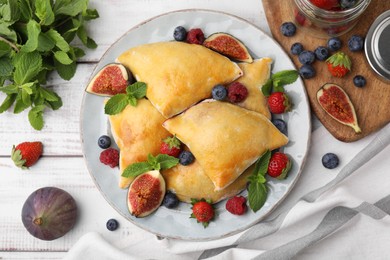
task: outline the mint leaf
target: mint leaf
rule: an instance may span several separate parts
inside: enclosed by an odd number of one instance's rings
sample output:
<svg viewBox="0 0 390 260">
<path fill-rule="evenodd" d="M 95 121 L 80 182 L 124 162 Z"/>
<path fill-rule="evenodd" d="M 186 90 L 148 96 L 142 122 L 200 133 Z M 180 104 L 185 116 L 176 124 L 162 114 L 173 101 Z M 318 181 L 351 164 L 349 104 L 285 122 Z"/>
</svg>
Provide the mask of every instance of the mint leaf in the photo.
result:
<svg viewBox="0 0 390 260">
<path fill-rule="evenodd" d="M 56 0 L 54 4 L 54 6 L 53 10 L 56 16 L 57 15 L 62 14 L 71 16 L 75 16 L 83 11 L 87 9 L 88 1 L 89 0 Z"/>
<path fill-rule="evenodd" d="M 132 95 L 133 96 L 137 99 L 140 99 L 146 96 L 146 92 L 147 88 L 146 83 L 142 82 L 135 82 L 127 87 L 126 90 L 127 93 Z"/>
<path fill-rule="evenodd" d="M 38 74 L 41 69 L 42 65 L 42 59 L 41 55 L 37 52 L 32 52 L 28 53 L 22 52 L 20 52 L 15 55 L 14 60 L 15 71 L 14 74 L 14 81 L 19 85 L 28 82 L 33 78 L 38 75 Z"/>
<path fill-rule="evenodd" d="M 82 17 L 83 17 L 85 21 L 87 21 L 98 18 L 99 16 L 99 14 L 96 9 L 88 9 L 82 12 Z"/>
<path fill-rule="evenodd" d="M 179 159 L 172 156 L 171 156 L 164 154 L 158 154 L 156 158 L 158 163 L 160 164 L 162 170 L 170 169 L 171 168 L 175 166 L 179 163 Z"/>
<path fill-rule="evenodd" d="M 14 69 L 11 58 L 5 57 L 1 57 L 0 60 L 0 77 L 9 77 L 11 76 Z"/>
<path fill-rule="evenodd" d="M 11 46 L 5 42 L 4 41 L 0 41 L 0 57 L 2 57 L 8 55 L 11 51 Z"/>
<path fill-rule="evenodd" d="M 40 52 L 44 52 L 49 51 L 53 49 L 55 45 L 55 43 L 47 34 L 41 33 L 40 33 L 38 37 L 38 45 L 37 50 Z"/>
<path fill-rule="evenodd" d="M 4 37 L 13 42 L 16 42 L 17 40 L 17 35 L 15 31 L 15 30 L 9 28 L 10 25 L 12 25 L 8 23 L 3 21 L 0 21 L 0 34 L 3 38 Z"/>
<path fill-rule="evenodd" d="M 113 96 L 106 102 L 104 109 L 105 113 L 105 114 L 112 115 L 118 114 L 119 113 L 129 104 L 129 100 L 126 94 L 118 94 Z"/>
<path fill-rule="evenodd" d="M 55 43 L 55 47 L 56 46 L 61 50 L 65 52 L 68 52 L 70 48 L 68 42 L 54 29 L 50 29 L 50 30 L 46 32 L 47 36 L 51 38 Z"/>
<path fill-rule="evenodd" d="M 14 113 L 17 114 L 23 111 L 29 107 L 31 105 L 24 103 L 22 95 L 23 95 L 22 93 L 24 92 L 20 91 L 19 91 L 18 95 L 17 93 L 14 109 Z"/>
<path fill-rule="evenodd" d="M 44 124 L 43 115 L 43 111 L 45 107 L 44 105 L 39 105 L 34 107 L 29 111 L 28 116 L 29 121 L 32 127 L 37 130 L 41 130 L 42 129 Z"/>
<path fill-rule="evenodd" d="M 272 78 L 268 79 L 266 83 L 262 86 L 262 92 L 265 97 L 267 97 L 271 94 L 272 90 L 272 79 L 270 79 Z"/>
<path fill-rule="evenodd" d="M 152 166 L 147 162 L 140 162 L 138 163 L 134 163 L 126 167 L 121 176 L 124 177 L 128 178 L 133 177 L 133 178 L 143 173 L 153 170 Z"/>
<path fill-rule="evenodd" d="M 27 29 L 28 39 L 26 43 L 22 46 L 21 51 L 26 52 L 31 52 L 35 51 L 38 47 L 38 38 L 41 31 L 41 28 L 39 24 L 34 20 L 30 20 L 27 25 Z"/>
<path fill-rule="evenodd" d="M 264 205 L 267 198 L 267 196 L 268 190 L 266 185 L 262 183 L 258 182 L 250 182 L 249 186 L 248 187 L 248 200 L 250 208 L 255 212 L 256 212 Z"/>
<path fill-rule="evenodd" d="M 54 58 L 59 62 L 62 64 L 67 65 L 71 65 L 69 64 L 73 63 L 73 60 L 69 58 L 68 54 L 66 52 L 62 51 L 58 51 L 54 52 Z"/>
<path fill-rule="evenodd" d="M 257 160 L 253 174 L 254 175 L 260 175 L 265 176 L 266 173 L 268 169 L 268 165 L 271 157 L 271 152 L 268 150 Z"/>
<path fill-rule="evenodd" d="M 29 21 L 32 17 L 32 11 L 30 3 L 30 1 L 19 1 L 20 18 L 21 22 L 25 22 Z"/>
<path fill-rule="evenodd" d="M 77 35 L 85 46 L 89 48 L 93 49 L 97 47 L 97 45 L 92 39 L 88 37 L 87 32 L 84 26 L 80 26 L 77 31 Z"/>
<path fill-rule="evenodd" d="M 2 113 L 9 109 L 15 101 L 16 97 L 16 94 L 8 94 L 4 101 L 3 102 L 0 106 L 0 113 Z"/>
<path fill-rule="evenodd" d="M 43 25 L 49 25 L 53 23 L 55 19 L 55 17 L 51 7 L 50 0 L 35 0 L 35 12 L 36 16 L 40 19 L 40 24 Z"/>
<path fill-rule="evenodd" d="M 68 65 L 60 63 L 57 59 L 54 59 L 54 64 L 57 71 L 61 78 L 62 78 L 65 80 L 70 80 L 74 75 L 76 71 L 76 62 L 72 62 L 72 63 Z"/>
</svg>

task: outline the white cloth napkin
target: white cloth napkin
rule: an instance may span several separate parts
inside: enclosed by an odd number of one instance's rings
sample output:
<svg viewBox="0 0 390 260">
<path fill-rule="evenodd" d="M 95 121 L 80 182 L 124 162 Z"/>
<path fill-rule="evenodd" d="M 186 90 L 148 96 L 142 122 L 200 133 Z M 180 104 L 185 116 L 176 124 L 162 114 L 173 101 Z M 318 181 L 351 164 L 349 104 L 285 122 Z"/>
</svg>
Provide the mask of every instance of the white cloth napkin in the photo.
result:
<svg viewBox="0 0 390 260">
<path fill-rule="evenodd" d="M 301 177 L 292 191 L 279 207 L 264 220 L 251 228 L 238 234 L 222 239 L 204 242 L 193 242 L 170 239 L 158 239 L 150 234 L 144 234 L 142 243 L 132 241 L 119 241 L 113 245 L 106 242 L 102 236 L 96 233 L 87 234 L 78 241 L 64 259 L 260 259 L 387 259 L 390 252 L 390 162 L 390 123 L 378 132 L 353 143 L 345 143 L 335 140 L 322 125 L 313 132 L 310 151 Z M 329 151 L 339 155 L 340 164 L 336 169 L 330 170 L 323 167 L 321 161 L 322 156 Z"/>
</svg>

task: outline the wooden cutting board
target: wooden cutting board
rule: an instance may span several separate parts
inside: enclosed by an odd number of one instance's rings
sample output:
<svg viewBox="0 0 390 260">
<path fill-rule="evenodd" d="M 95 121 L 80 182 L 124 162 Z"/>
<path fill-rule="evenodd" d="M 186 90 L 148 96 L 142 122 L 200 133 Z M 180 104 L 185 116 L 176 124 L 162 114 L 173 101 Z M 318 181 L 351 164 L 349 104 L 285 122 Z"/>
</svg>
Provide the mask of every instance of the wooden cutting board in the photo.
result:
<svg viewBox="0 0 390 260">
<path fill-rule="evenodd" d="M 307 92 L 312 110 L 321 122 L 335 138 L 341 141 L 350 142 L 358 140 L 378 130 L 390 121 L 390 83 L 382 81 L 371 68 L 366 59 L 364 51 L 358 53 L 349 51 L 347 44 L 349 37 L 355 33 L 365 37 L 369 28 L 377 16 L 390 8 L 390 1 L 372 0 L 359 22 L 350 32 L 340 37 L 343 43 L 342 50 L 350 56 L 352 63 L 352 70 L 345 77 L 340 79 L 331 76 L 326 67 L 325 63 L 320 61 L 315 61 L 313 65 L 317 73 L 315 78 L 304 80 L 305 87 Z M 273 36 L 285 50 L 289 55 L 298 69 L 301 65 L 298 60 L 297 56 L 291 54 L 290 49 L 291 45 L 296 42 L 302 43 L 305 49 L 314 51 L 317 46 L 326 46 L 327 39 L 316 38 L 310 35 L 305 34 L 298 28 L 297 33 L 292 37 L 285 37 L 280 32 L 280 25 L 284 22 L 293 20 L 292 15 L 292 10 L 290 1 L 280 0 L 263 0 L 263 4 L 268 22 Z M 316 99 L 316 94 L 319 88 L 326 83 L 334 83 L 340 85 L 346 91 L 355 107 L 359 124 L 363 131 L 357 135 L 352 128 L 341 124 L 332 118 L 321 108 Z M 355 87 L 353 83 L 353 77 L 358 74 L 362 75 L 366 78 L 367 82 L 366 86 L 362 88 Z"/>
</svg>

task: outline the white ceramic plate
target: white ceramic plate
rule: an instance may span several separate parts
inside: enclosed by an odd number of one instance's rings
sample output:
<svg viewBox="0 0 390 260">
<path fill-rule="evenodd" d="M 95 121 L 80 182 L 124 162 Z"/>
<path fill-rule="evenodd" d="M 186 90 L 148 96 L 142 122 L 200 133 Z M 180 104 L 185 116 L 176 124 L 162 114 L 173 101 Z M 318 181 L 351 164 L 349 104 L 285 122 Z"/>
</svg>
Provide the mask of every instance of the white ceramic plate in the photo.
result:
<svg viewBox="0 0 390 260">
<path fill-rule="evenodd" d="M 145 218 L 135 218 L 129 214 L 126 202 L 127 190 L 118 189 L 119 168 L 112 169 L 100 163 L 99 156 L 101 150 L 97 144 L 98 137 L 108 132 L 108 120 L 103 110 L 103 97 L 85 93 L 81 111 L 81 135 L 83 151 L 89 171 L 96 185 L 110 205 L 131 222 L 140 227 L 159 236 L 192 240 L 206 240 L 215 239 L 234 234 L 248 228 L 261 220 L 275 208 L 279 205 L 293 187 L 298 178 L 304 164 L 309 144 L 311 130 L 310 113 L 307 97 L 302 81 L 298 79 L 295 83 L 285 87 L 294 104 L 294 110 L 281 116 L 288 124 L 288 131 L 289 143 L 283 150 L 292 157 L 293 167 L 287 179 L 281 181 L 268 179 L 269 193 L 265 205 L 256 213 L 249 211 L 244 216 L 235 216 L 225 210 L 225 201 L 221 202 L 216 205 L 217 216 L 206 229 L 194 219 L 190 218 L 191 210 L 189 204 L 181 203 L 178 208 L 173 210 L 161 207 L 153 214 Z M 244 20 L 234 16 L 223 13 L 205 10 L 182 10 L 161 15 L 145 22 L 133 28 L 110 47 L 96 67 L 93 76 L 105 65 L 114 61 L 123 51 L 133 46 L 147 43 L 172 40 L 174 28 L 179 25 L 189 28 L 199 27 L 203 30 L 206 36 L 216 32 L 227 32 L 241 40 L 247 47 L 255 58 L 269 56 L 274 60 L 273 71 L 275 72 L 286 69 L 294 69 L 294 65 L 278 43 L 258 28 Z"/>
</svg>

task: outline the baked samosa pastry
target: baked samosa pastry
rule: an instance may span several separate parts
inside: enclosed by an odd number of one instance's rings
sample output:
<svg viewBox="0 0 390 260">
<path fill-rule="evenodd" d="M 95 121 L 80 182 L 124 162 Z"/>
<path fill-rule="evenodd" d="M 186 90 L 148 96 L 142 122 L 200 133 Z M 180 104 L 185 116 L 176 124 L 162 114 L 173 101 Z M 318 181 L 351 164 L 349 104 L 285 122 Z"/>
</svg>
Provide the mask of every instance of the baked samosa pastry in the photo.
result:
<svg viewBox="0 0 390 260">
<path fill-rule="evenodd" d="M 284 135 L 271 123 L 269 119 L 259 113 L 245 109 L 227 102 L 211 101 L 204 101 L 190 108 L 181 114 L 165 121 L 163 125 L 167 130 L 173 134 L 185 144 L 189 148 L 207 176 L 212 180 L 216 190 L 221 190 L 230 184 L 235 180 L 267 150 L 272 150 L 287 144 L 288 138 Z"/>
<path fill-rule="evenodd" d="M 181 112 L 200 101 L 211 96 L 211 91 L 214 86 L 218 84 L 228 84 L 242 75 L 242 72 L 238 65 L 227 58 L 201 45 L 173 41 L 175 42 L 160 42 L 136 46 L 126 51 L 119 56 L 117 61 L 124 65 L 130 70 L 137 81 L 141 81 L 147 83 L 147 97 L 156 108 L 167 118 L 171 117 Z"/>
<path fill-rule="evenodd" d="M 270 78 L 271 66 L 273 59 L 265 57 L 267 58 L 256 59 L 251 63 L 238 63 L 239 67 L 243 70 L 243 76 L 235 81 L 242 83 L 248 90 L 248 95 L 246 99 L 242 102 L 235 104 L 247 109 L 261 113 L 269 119 L 271 119 L 271 114 L 269 110 L 267 101 L 261 90 L 262 87 L 267 81 Z"/>
<path fill-rule="evenodd" d="M 185 166 L 179 164 L 176 166 L 167 170 L 162 171 L 162 174 L 165 180 L 167 190 L 169 190 L 176 194 L 179 200 L 184 202 L 191 203 L 191 199 L 210 199 L 212 203 L 216 203 L 224 199 L 234 196 L 246 188 L 248 178 L 252 173 L 254 167 L 250 167 L 231 184 L 222 190 L 215 191 L 215 187 L 213 183 L 204 172 L 202 168 L 196 160 L 192 164 Z"/>
<path fill-rule="evenodd" d="M 149 153 L 155 155 L 159 154 L 160 150 L 161 141 L 171 134 L 161 126 L 165 119 L 154 107 L 147 99 L 139 99 L 136 107 L 129 105 L 119 114 L 109 116 L 109 120 L 113 137 L 120 150 L 120 162 L 119 160 L 120 175 L 128 165 L 138 162 L 146 161 Z M 133 179 L 120 176 L 119 184 L 119 188 L 127 188 Z"/>
</svg>

